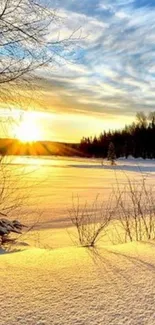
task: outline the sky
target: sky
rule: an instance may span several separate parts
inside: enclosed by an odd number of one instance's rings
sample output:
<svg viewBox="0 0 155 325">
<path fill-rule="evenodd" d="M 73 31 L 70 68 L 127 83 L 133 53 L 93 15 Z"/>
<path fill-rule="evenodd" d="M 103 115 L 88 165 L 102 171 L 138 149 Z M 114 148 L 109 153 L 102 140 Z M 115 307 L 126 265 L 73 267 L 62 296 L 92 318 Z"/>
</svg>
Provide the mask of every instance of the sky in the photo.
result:
<svg viewBox="0 0 155 325">
<path fill-rule="evenodd" d="M 20 96 L 31 98 L 30 106 L 36 113 L 36 118 L 42 130 L 42 138 L 48 140 L 74 142 L 78 142 L 83 136 L 98 135 L 104 130 L 121 128 L 130 123 L 134 120 L 136 112 L 141 111 L 148 113 L 154 110 L 155 94 L 155 1 L 151 0 L 65 0 L 61 1 L 48 1 L 48 5 L 56 7 L 61 23 L 57 25 L 52 24 L 47 36 L 50 41 L 55 40 L 59 32 L 59 39 L 67 38 L 71 35 L 78 40 L 65 51 L 58 49 L 60 56 L 52 66 L 41 68 L 35 72 L 33 94 L 30 88 Z M 20 104 L 15 103 L 14 107 L 20 109 Z"/>
</svg>

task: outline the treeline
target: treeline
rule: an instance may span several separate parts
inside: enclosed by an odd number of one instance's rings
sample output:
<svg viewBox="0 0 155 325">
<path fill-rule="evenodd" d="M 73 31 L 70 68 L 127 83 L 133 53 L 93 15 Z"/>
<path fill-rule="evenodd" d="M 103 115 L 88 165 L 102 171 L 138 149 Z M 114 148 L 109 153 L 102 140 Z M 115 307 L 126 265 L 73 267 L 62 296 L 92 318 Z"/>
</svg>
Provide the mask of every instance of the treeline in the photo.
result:
<svg viewBox="0 0 155 325">
<path fill-rule="evenodd" d="M 85 156 L 90 156 L 107 158 L 109 145 L 113 143 L 115 150 L 115 154 L 117 158 L 124 157 L 128 158 L 129 154 L 136 158 L 140 157 L 144 158 L 155 158 L 155 112 L 152 112 L 146 115 L 142 112 L 139 113 L 137 113 L 135 122 L 121 130 L 112 131 L 104 132 L 98 137 L 86 137 L 82 138 L 79 148 L 80 152 Z"/>
</svg>

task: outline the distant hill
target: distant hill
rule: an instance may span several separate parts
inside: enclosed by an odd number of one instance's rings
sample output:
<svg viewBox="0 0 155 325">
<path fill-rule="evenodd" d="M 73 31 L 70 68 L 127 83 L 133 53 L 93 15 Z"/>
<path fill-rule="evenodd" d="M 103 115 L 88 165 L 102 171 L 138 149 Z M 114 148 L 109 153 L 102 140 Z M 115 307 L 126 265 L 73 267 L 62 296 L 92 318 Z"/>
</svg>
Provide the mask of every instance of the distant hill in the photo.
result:
<svg viewBox="0 0 155 325">
<path fill-rule="evenodd" d="M 21 142 L 20 140 L 16 139 L 1 138 L 0 141 L 0 154 L 3 155 L 30 155 L 41 156 L 39 155 L 47 156 L 51 155 L 70 156 L 80 156 L 80 153 L 78 149 L 79 148 L 79 144 L 68 143 L 58 142 L 45 141 L 27 142 Z"/>
</svg>

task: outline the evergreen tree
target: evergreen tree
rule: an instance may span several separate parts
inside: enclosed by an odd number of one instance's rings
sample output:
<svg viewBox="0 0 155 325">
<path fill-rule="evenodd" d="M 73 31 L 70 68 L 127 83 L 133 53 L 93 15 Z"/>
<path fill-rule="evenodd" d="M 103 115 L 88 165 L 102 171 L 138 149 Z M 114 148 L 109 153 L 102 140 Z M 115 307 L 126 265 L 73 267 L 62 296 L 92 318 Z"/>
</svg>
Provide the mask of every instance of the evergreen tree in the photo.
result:
<svg viewBox="0 0 155 325">
<path fill-rule="evenodd" d="M 136 121 L 131 124 L 132 125 L 125 126 L 125 128 L 121 130 L 110 131 L 101 133 L 98 137 L 83 138 L 78 148 L 81 155 L 89 157 L 96 157 L 107 158 L 107 154 L 109 157 L 109 150 L 112 151 L 109 147 L 111 142 L 113 143 L 114 147 L 114 154 L 113 158 L 115 159 L 120 157 L 124 157 L 128 158 L 130 155 L 136 158 L 141 157 L 144 159 L 147 158 L 155 158 L 155 112 L 151 112 L 147 117 L 143 112 L 139 112 L 136 116 Z M 109 161 L 111 159 L 108 157 Z"/>
<path fill-rule="evenodd" d="M 116 154 L 115 153 L 115 147 L 112 141 L 111 143 L 110 141 L 108 149 L 107 158 L 111 163 L 111 165 L 115 165 Z"/>
</svg>

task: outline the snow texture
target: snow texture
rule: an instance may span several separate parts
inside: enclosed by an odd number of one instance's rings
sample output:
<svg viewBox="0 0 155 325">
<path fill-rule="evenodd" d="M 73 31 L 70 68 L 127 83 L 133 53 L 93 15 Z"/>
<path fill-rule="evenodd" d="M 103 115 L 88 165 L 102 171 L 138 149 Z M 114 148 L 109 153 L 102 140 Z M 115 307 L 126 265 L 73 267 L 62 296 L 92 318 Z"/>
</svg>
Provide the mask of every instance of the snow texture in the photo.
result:
<svg viewBox="0 0 155 325">
<path fill-rule="evenodd" d="M 69 247 L 51 250 L 35 248 L 25 248 L 25 250 L 7 254 L 0 255 L 0 285 L 1 289 L 0 308 L 1 312 L 0 317 L 0 324 L 3 325 L 67 325 L 102 325 L 154 325 L 155 321 L 155 312 L 154 308 L 155 298 L 155 243 L 133 243 L 130 244 L 102 247 L 94 250 L 90 250 L 85 248 Z"/>
<path fill-rule="evenodd" d="M 50 159 L 39 160 L 28 158 L 25 164 L 26 173 L 24 177 L 27 184 L 38 182 L 31 193 L 31 203 L 27 208 L 27 213 L 31 219 L 32 206 L 41 208 L 44 212 L 40 225 L 40 229 L 27 234 L 22 238 L 19 246 L 13 246 L 11 251 L 0 250 L 0 286 L 1 290 L 0 303 L 0 325 L 155 325 L 155 242 L 131 243 L 113 246 L 107 242 L 103 243 L 99 242 L 99 247 L 95 249 L 82 248 L 75 246 L 65 228 L 68 221 L 67 208 L 70 207 L 72 194 L 78 194 L 81 199 L 92 202 L 98 193 L 107 200 L 112 187 L 116 185 L 116 178 L 118 183 L 123 186 L 127 183 L 126 174 L 136 182 L 140 181 L 142 172 L 147 179 L 148 184 L 155 185 L 155 161 L 129 160 L 118 160 L 117 166 L 111 167 L 105 161 L 102 167 L 99 160 L 70 159 L 66 160 Z M 23 169 L 23 158 L 17 157 L 14 162 L 14 169 Z M 75 235 L 74 230 L 70 230 L 71 234 Z M 30 220 L 23 220 L 26 224 Z"/>
</svg>

